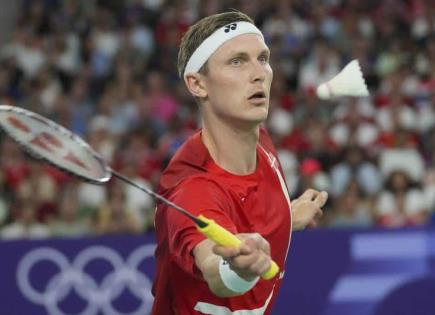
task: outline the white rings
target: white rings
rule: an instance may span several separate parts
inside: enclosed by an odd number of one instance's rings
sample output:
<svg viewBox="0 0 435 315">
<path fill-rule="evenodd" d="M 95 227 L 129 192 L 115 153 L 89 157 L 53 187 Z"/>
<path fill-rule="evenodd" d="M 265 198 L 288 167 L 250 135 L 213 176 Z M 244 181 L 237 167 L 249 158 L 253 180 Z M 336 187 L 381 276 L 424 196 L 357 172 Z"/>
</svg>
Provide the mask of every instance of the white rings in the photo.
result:
<svg viewBox="0 0 435 315">
<path fill-rule="evenodd" d="M 74 315 L 69 313 L 67 314 L 58 306 L 73 292 L 86 303 L 84 307 L 77 315 L 97 315 L 99 311 L 106 315 L 122 315 L 126 314 L 116 309 L 113 302 L 121 296 L 126 290 L 139 301 L 137 309 L 127 314 L 138 315 L 149 314 L 153 301 L 151 290 L 152 283 L 148 276 L 140 270 L 140 265 L 147 259 L 153 259 L 154 255 L 155 245 L 144 245 L 134 250 L 125 260 L 113 249 L 103 246 L 93 246 L 85 249 L 79 253 L 71 264 L 65 255 L 56 249 L 45 247 L 32 250 L 23 257 L 17 266 L 17 283 L 21 292 L 27 299 L 35 304 L 44 306 L 49 315 Z M 35 288 L 34 283 L 41 280 L 36 273 L 37 265 L 42 263 L 54 265 L 56 272 L 48 279 L 43 279 L 48 284 L 42 289 Z M 95 261 L 103 261 L 111 268 L 99 282 L 86 271 L 87 267 Z"/>
</svg>

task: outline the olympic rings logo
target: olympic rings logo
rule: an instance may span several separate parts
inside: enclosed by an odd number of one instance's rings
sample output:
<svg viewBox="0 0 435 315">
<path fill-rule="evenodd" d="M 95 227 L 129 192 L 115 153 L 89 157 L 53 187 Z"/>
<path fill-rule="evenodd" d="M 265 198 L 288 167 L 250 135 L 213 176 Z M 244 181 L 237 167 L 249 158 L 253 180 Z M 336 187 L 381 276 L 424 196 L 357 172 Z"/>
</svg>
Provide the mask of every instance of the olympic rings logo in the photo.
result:
<svg viewBox="0 0 435 315">
<path fill-rule="evenodd" d="M 59 305 L 73 290 L 82 299 L 87 302 L 86 307 L 78 315 L 97 315 L 100 311 L 106 315 L 124 315 L 125 313 L 118 311 L 112 304 L 127 288 L 140 302 L 140 306 L 129 315 L 142 315 L 150 313 L 153 300 L 151 292 L 151 281 L 144 273 L 139 270 L 139 266 L 145 259 L 152 258 L 154 254 L 155 245 L 144 245 L 133 251 L 125 261 L 119 254 L 112 249 L 104 246 L 93 246 L 85 249 L 78 254 L 71 264 L 68 259 L 63 253 L 52 248 L 46 247 L 36 249 L 26 254 L 19 263 L 17 269 L 17 283 L 20 290 L 27 299 L 36 304 L 44 306 L 49 315 L 72 315 L 62 310 Z M 56 266 L 58 272 L 50 278 L 44 290 L 37 290 L 31 283 L 30 274 L 35 265 L 43 261 L 48 261 Z M 95 260 L 103 260 L 111 265 L 113 270 L 104 277 L 99 283 L 85 271 L 86 265 Z"/>
</svg>

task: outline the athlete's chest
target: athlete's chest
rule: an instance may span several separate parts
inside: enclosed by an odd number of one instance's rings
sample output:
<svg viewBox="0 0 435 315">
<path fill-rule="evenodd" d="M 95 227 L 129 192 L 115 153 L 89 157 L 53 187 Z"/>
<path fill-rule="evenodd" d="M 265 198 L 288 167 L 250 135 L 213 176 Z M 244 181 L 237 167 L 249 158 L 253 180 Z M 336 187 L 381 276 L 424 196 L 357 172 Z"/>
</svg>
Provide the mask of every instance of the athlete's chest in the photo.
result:
<svg viewBox="0 0 435 315">
<path fill-rule="evenodd" d="M 260 169 L 256 177 L 248 181 L 233 183 L 230 189 L 230 194 L 233 200 L 233 208 L 230 215 L 239 232 L 244 233 L 248 233 L 257 232 L 268 238 L 278 235 L 284 239 L 289 238 L 291 219 L 287 188 L 282 175 L 279 170 L 277 161 L 273 159 L 269 160 L 267 155 L 263 155 L 260 161 Z"/>
<path fill-rule="evenodd" d="M 273 230 L 280 230 L 280 227 L 285 227 L 286 222 L 290 223 L 290 211 L 289 204 L 286 199 L 284 189 L 287 188 L 281 186 L 276 174 L 270 173 L 253 189 L 249 191 L 246 195 L 240 197 L 235 210 L 238 214 L 234 215 L 239 218 L 241 224 L 240 228 L 258 232 L 262 234 L 267 233 Z"/>
</svg>

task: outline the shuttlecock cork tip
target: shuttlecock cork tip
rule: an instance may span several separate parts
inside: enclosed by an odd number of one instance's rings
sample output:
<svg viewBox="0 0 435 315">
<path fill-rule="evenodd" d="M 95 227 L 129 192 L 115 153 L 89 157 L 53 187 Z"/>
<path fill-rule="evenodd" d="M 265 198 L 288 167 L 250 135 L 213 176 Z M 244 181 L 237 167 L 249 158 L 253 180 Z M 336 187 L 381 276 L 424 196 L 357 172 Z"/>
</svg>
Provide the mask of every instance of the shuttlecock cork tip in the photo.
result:
<svg viewBox="0 0 435 315">
<path fill-rule="evenodd" d="M 327 99 L 331 98 L 333 93 L 332 92 L 330 87 L 329 87 L 327 82 L 322 84 L 317 87 L 316 92 L 317 96 L 321 99 Z"/>
</svg>

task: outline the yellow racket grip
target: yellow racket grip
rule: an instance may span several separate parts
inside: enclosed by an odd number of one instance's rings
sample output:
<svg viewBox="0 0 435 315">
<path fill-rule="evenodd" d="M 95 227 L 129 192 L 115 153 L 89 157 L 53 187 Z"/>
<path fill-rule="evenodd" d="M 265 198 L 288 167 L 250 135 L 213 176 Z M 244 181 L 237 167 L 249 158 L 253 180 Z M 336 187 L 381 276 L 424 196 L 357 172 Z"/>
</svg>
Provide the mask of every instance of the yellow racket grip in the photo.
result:
<svg viewBox="0 0 435 315">
<path fill-rule="evenodd" d="M 202 215 L 198 215 L 198 219 L 208 224 L 203 228 L 198 226 L 198 228 L 205 236 L 219 245 L 223 246 L 232 247 L 239 247 L 241 244 L 241 240 L 239 239 L 233 234 L 218 224 L 213 220 L 207 218 Z M 266 280 L 274 278 L 279 271 L 278 265 L 272 260 L 269 270 L 262 274 L 261 277 Z"/>
</svg>

